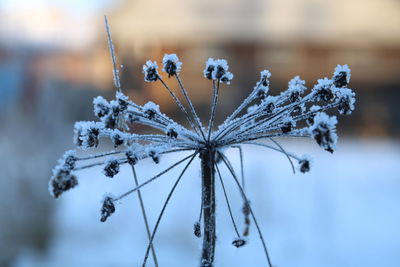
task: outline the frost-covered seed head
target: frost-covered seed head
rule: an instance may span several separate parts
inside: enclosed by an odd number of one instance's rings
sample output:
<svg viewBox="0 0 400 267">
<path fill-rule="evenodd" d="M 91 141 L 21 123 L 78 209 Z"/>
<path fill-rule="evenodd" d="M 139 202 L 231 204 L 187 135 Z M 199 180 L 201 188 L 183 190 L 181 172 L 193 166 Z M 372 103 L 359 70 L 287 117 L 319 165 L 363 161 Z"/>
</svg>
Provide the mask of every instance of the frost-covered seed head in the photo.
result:
<svg viewBox="0 0 400 267">
<path fill-rule="evenodd" d="M 269 87 L 269 79 L 271 76 L 271 74 L 269 70 L 264 70 L 260 72 L 261 77 L 259 82 L 258 82 L 257 86 L 262 87 L 264 89 Z"/>
<path fill-rule="evenodd" d="M 288 133 L 292 131 L 296 124 L 295 123 L 292 119 L 289 119 L 285 121 L 281 127 L 281 131 L 284 133 Z"/>
<path fill-rule="evenodd" d="M 99 143 L 98 137 L 101 129 L 104 129 L 104 125 L 103 123 L 95 122 L 77 122 L 74 127 L 75 137 L 75 144 L 80 147 L 85 148 L 97 147 Z"/>
<path fill-rule="evenodd" d="M 163 71 L 167 73 L 168 75 L 168 77 L 174 76 L 175 75 L 181 71 L 181 69 L 182 61 L 181 63 L 176 55 L 177 54 L 165 54 L 163 60 Z"/>
<path fill-rule="evenodd" d="M 228 70 L 229 67 L 227 61 L 223 59 L 218 59 L 214 61 L 214 69 L 212 73 L 212 78 L 215 80 L 219 80 L 225 75 Z"/>
<path fill-rule="evenodd" d="M 119 173 L 120 168 L 118 160 L 112 158 L 108 160 L 107 160 L 106 164 L 103 170 L 104 175 L 108 177 L 112 178 L 117 174 Z"/>
<path fill-rule="evenodd" d="M 111 108 L 112 112 L 112 117 L 113 115 L 116 119 L 118 117 L 121 111 L 120 106 L 118 102 L 119 101 L 112 100 L 110 103 Z"/>
<path fill-rule="evenodd" d="M 311 112 L 314 112 L 310 114 L 309 114 L 307 118 L 306 119 L 306 123 L 310 126 L 312 126 L 314 123 L 314 118 L 317 111 L 321 110 L 321 107 L 317 105 L 314 105 L 309 108 L 310 113 Z"/>
<path fill-rule="evenodd" d="M 232 246 L 233 245 L 237 248 L 244 246 L 246 244 L 246 240 L 242 238 L 237 238 L 232 242 Z"/>
<path fill-rule="evenodd" d="M 339 103 L 338 108 L 340 114 L 346 115 L 350 115 L 354 109 L 355 108 L 354 103 L 355 105 L 355 94 L 351 89 L 345 88 L 339 88 L 337 94 L 339 99 Z"/>
<path fill-rule="evenodd" d="M 178 133 L 172 128 L 168 130 L 167 135 L 172 138 L 176 138 L 178 137 Z"/>
<path fill-rule="evenodd" d="M 210 58 L 206 61 L 206 65 L 204 71 L 203 70 L 204 77 L 210 80 L 214 79 L 212 77 L 213 70 L 214 72 L 215 65 L 214 61 L 216 61 L 212 58 Z"/>
<path fill-rule="evenodd" d="M 309 172 L 310 170 L 311 164 L 311 160 L 309 156 L 305 155 L 297 162 L 299 163 L 298 168 L 299 171 L 303 173 Z"/>
<path fill-rule="evenodd" d="M 148 156 L 152 158 L 152 159 L 157 165 L 160 161 L 160 155 L 157 151 L 150 149 L 148 152 Z"/>
<path fill-rule="evenodd" d="M 128 150 L 125 154 L 127 158 L 128 164 L 130 164 L 132 166 L 136 164 L 137 163 L 139 158 L 136 153 L 131 150 Z"/>
<path fill-rule="evenodd" d="M 326 113 L 320 112 L 315 115 L 314 120 L 314 124 L 310 127 L 310 131 L 313 137 L 319 145 L 327 151 L 333 153 L 337 141 L 336 128 L 337 120 L 335 116 L 329 117 Z"/>
<path fill-rule="evenodd" d="M 117 148 L 119 146 L 124 144 L 124 142 L 123 133 L 119 133 L 119 130 L 118 132 L 114 132 L 111 136 L 111 139 L 113 143 L 115 148 Z"/>
<path fill-rule="evenodd" d="M 264 89 L 259 89 L 258 91 L 257 89 L 257 94 L 256 94 L 258 99 L 263 100 L 265 99 L 267 95 L 267 91 Z"/>
<path fill-rule="evenodd" d="M 272 96 L 268 96 L 263 100 L 261 104 L 263 107 L 263 111 L 267 112 L 268 113 L 272 113 L 274 111 L 275 107 L 276 97 Z"/>
<path fill-rule="evenodd" d="M 87 147 L 97 147 L 99 143 L 98 137 L 99 133 L 99 130 L 95 128 L 93 128 L 87 131 L 86 136 L 83 136 L 84 140 L 84 145 L 85 143 Z"/>
<path fill-rule="evenodd" d="M 200 222 L 196 222 L 193 227 L 194 233 L 195 236 L 199 238 L 201 237 L 201 227 Z"/>
<path fill-rule="evenodd" d="M 144 80 L 147 82 L 156 82 L 159 76 L 158 71 L 157 72 L 158 67 L 157 63 L 155 61 L 153 62 L 149 60 L 148 60 L 144 66 L 143 65 Z"/>
<path fill-rule="evenodd" d="M 100 220 L 101 222 L 105 222 L 115 211 L 115 207 L 113 198 L 109 196 L 106 196 L 103 201 L 103 202 L 101 210 L 101 216 Z"/>
<path fill-rule="evenodd" d="M 225 83 L 229 84 L 233 77 L 233 73 L 227 71 L 229 67 L 227 61 L 223 59 L 219 59 L 215 60 L 211 58 L 209 58 L 206 63 L 206 66 L 203 72 L 204 76 L 208 79 L 213 80 L 218 80 Z"/>
<path fill-rule="evenodd" d="M 111 129 L 115 129 L 117 125 L 117 120 L 113 115 L 112 113 L 110 114 L 104 118 L 105 129 L 106 128 Z"/>
<path fill-rule="evenodd" d="M 128 106 L 128 99 L 129 101 L 128 97 L 121 92 L 119 91 L 117 91 L 116 96 L 117 102 L 118 100 L 119 111 L 121 112 L 126 110 Z"/>
<path fill-rule="evenodd" d="M 290 102 L 296 102 L 301 100 L 301 96 L 304 92 L 306 88 L 305 85 L 305 81 L 300 79 L 300 77 L 299 76 L 295 76 L 294 78 L 289 81 L 288 86 L 288 91 Z"/>
<path fill-rule="evenodd" d="M 147 118 L 151 120 L 154 119 L 155 115 L 159 113 L 159 106 L 154 103 L 150 101 L 143 106 L 144 113 Z"/>
<path fill-rule="evenodd" d="M 77 158 L 74 151 L 65 153 L 53 171 L 53 175 L 49 183 L 49 191 L 57 198 L 64 192 L 78 185 L 77 177 L 70 173 L 104 163 L 103 173 L 108 177 L 114 177 L 120 170 L 120 165 L 128 163 L 133 166 L 141 159 L 149 157 L 157 164 L 160 160 L 160 156 L 166 153 L 190 150 L 205 158 L 208 152 L 215 153 L 215 161 L 210 164 L 218 164 L 225 160 L 222 156 L 222 151 L 229 147 L 251 143 L 258 146 L 262 144 L 253 142 L 265 138 L 275 138 L 288 136 L 297 137 L 313 137 L 320 146 L 332 153 L 337 141 L 336 129 L 337 117 L 330 117 L 321 111 L 338 107 L 340 114 L 349 114 L 354 110 L 355 94 L 346 87 L 350 79 L 350 71 L 346 65 L 337 67 L 331 79 L 320 79 L 311 92 L 303 97 L 306 90 L 305 82 L 297 76 L 289 81 L 287 90 L 276 96 L 268 96 L 270 72 L 266 70 L 262 71 L 260 79 L 251 93 L 214 133 L 212 131 L 217 101 L 218 86 L 220 82 L 229 84 L 233 77 L 226 60 L 209 58 L 203 72 L 205 77 L 213 81 L 213 96 L 212 115 L 209 123 L 207 140 L 202 130 L 205 130 L 181 84 L 181 89 L 191 109 L 189 114 L 182 107 L 179 98 L 170 91 L 175 101 L 184 113 L 192 129 L 188 129 L 176 123 L 166 115 L 160 112 L 160 107 L 151 101 L 142 106 L 130 101 L 121 91 L 119 87 L 114 100 L 109 102 L 101 97 L 94 98 L 94 112 L 101 122 L 79 122 L 75 124 L 75 143 L 80 148 L 96 147 L 99 142 L 99 137 L 109 137 L 116 147 L 124 145 L 126 150 L 114 150 L 85 157 Z M 247 243 L 252 212 L 246 198 L 242 208 L 244 219 L 244 228 L 241 236 L 231 243 L 239 248 Z M 116 198 L 107 195 L 103 200 L 100 219 L 103 223 L 115 210 L 114 202 L 123 198 L 138 189 L 134 188 Z M 170 76 L 177 76 L 181 69 L 181 63 L 175 53 L 163 57 L 163 70 Z M 275 143 L 278 148 L 273 148 L 298 161 L 298 170 L 303 173 L 309 172 L 311 163 L 307 157 L 299 157 L 284 150 L 279 144 Z M 154 82 L 161 78 L 157 71 L 157 62 L 147 61 L 143 68 L 145 82 Z M 155 134 L 131 133 L 132 128 L 126 123 L 135 123 L 153 128 L 162 132 Z M 192 228 L 196 237 L 202 236 L 200 222 L 196 222 Z M 202 259 L 202 266 L 213 266 L 212 259 Z M 305 122 L 309 125 L 305 128 L 295 129 L 297 123 L 304 126 Z M 320 105 L 309 108 L 315 101 L 324 101 Z M 106 155 L 121 155 L 116 158 L 104 159 Z M 147 181 L 145 185 L 160 176 L 165 171 Z M 79 168 L 75 168 L 75 163 L 79 159 Z M 204 228 L 208 231 L 210 225 L 206 224 Z M 162 81 L 167 90 L 171 89 Z M 243 112 L 248 106 L 248 114 Z M 181 173 L 181 177 L 190 163 Z M 177 166 L 179 162 L 169 168 Z"/>
<path fill-rule="evenodd" d="M 349 65 L 338 65 L 335 69 L 333 76 L 334 85 L 339 88 L 347 86 L 350 81 L 351 73 L 350 68 L 347 66 Z"/>
<path fill-rule="evenodd" d="M 74 155 L 69 155 L 65 158 L 65 162 L 64 164 L 65 168 L 69 170 L 70 171 L 71 171 L 75 168 L 75 164 L 77 159 Z"/>
<path fill-rule="evenodd" d="M 225 72 L 224 76 L 223 74 L 222 77 L 220 79 L 221 82 L 228 84 L 230 84 L 230 82 L 233 78 L 234 75 L 230 72 Z"/>
<path fill-rule="evenodd" d="M 56 198 L 58 198 L 62 193 L 71 189 L 78 185 L 78 181 L 76 176 L 67 171 L 63 170 L 59 170 L 58 173 L 55 174 L 50 181 L 49 188 L 51 194 Z"/>
<path fill-rule="evenodd" d="M 177 138 L 181 129 L 179 125 L 175 123 L 171 123 L 173 124 L 169 124 L 166 128 L 166 132 L 167 136 L 171 137 L 172 138 Z"/>
<path fill-rule="evenodd" d="M 99 97 L 94 98 L 93 103 L 94 109 L 94 113 L 96 117 L 100 119 L 107 115 L 110 111 L 110 106 L 109 102 L 102 97 L 101 96 L 97 96 Z"/>
<path fill-rule="evenodd" d="M 314 86 L 313 91 L 317 102 L 318 101 L 323 101 L 327 102 L 333 100 L 335 96 L 334 93 L 333 88 L 334 90 L 333 81 L 327 78 L 323 78 L 325 79 L 319 79 L 317 85 Z"/>
</svg>

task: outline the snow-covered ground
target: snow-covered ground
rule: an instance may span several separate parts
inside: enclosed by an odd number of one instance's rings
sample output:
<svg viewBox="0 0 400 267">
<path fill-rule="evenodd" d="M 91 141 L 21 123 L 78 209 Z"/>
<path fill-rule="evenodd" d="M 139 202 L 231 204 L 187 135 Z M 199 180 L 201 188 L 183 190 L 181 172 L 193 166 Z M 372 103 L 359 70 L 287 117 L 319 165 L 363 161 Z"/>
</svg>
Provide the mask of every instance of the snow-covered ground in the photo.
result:
<svg viewBox="0 0 400 267">
<path fill-rule="evenodd" d="M 247 191 L 254 210 L 264 233 L 274 266 L 360 266 L 365 267 L 374 266 L 400 267 L 400 142 L 339 140 L 339 150 L 332 154 L 322 151 L 313 141 L 285 143 L 285 149 L 301 154 L 306 153 L 313 157 L 313 168 L 309 174 L 292 174 L 290 166 L 285 156 L 267 149 L 247 146 L 244 151 Z M 15 267 L 34 266 L 95 266 L 99 267 L 116 266 L 141 266 L 147 243 L 147 238 L 136 195 L 129 196 L 118 205 L 116 213 L 105 223 L 99 222 L 102 197 L 107 191 L 117 195 L 133 187 L 133 181 L 129 167 L 124 165 L 120 174 L 112 179 L 104 177 L 99 168 L 80 172 L 79 177 L 80 187 L 64 194 L 56 203 L 55 230 L 48 254 L 40 256 L 27 252 L 19 257 Z M 188 170 L 177 189 L 167 209 L 155 240 L 155 245 L 160 266 L 198 266 L 201 243 L 192 233 L 193 224 L 197 219 L 200 206 L 199 160 L 195 160 Z M 234 234 L 220 186 L 218 182 L 216 266 L 266 266 L 265 257 L 253 222 L 248 246 L 237 249 L 231 245 Z M 170 173 L 145 187 L 143 193 L 152 226 L 172 185 L 184 165 L 181 165 Z M 163 157 L 159 166 L 149 161 L 144 161 L 138 165 L 139 178 L 143 181 L 182 157 L 183 153 Z M 226 169 L 220 165 L 237 222 L 242 229 L 241 197 Z M 237 150 L 224 151 L 239 172 L 239 159 Z M 154 266 L 150 258 L 148 266 Z"/>
</svg>

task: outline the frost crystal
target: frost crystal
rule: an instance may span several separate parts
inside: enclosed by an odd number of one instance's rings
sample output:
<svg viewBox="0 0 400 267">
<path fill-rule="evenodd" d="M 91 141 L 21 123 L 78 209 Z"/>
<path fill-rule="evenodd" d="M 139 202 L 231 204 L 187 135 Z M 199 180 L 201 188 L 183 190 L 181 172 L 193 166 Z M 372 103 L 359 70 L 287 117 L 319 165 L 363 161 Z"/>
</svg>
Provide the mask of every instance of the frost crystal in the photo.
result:
<svg viewBox="0 0 400 267">
<path fill-rule="evenodd" d="M 340 88 L 346 86 L 350 82 L 351 72 L 349 67 L 347 66 L 349 65 L 338 65 L 335 69 L 333 76 L 334 85 Z"/>
<path fill-rule="evenodd" d="M 158 71 L 157 72 L 158 67 L 157 63 L 155 61 L 153 62 L 149 60 L 145 63 L 147 64 L 143 66 L 143 72 L 145 75 L 144 80 L 147 82 L 156 82 L 159 76 Z"/>
<path fill-rule="evenodd" d="M 288 85 L 288 91 L 289 97 L 291 102 L 296 102 L 301 100 L 301 96 L 304 92 L 306 89 L 304 80 L 301 80 L 299 76 L 295 76 L 292 80 L 289 81 Z"/>
<path fill-rule="evenodd" d="M 111 158 L 106 161 L 106 164 L 103 170 L 104 175 L 108 177 L 112 178 L 117 174 L 118 174 L 120 169 L 118 160 L 115 158 Z"/>
<path fill-rule="evenodd" d="M 315 95 L 316 99 L 316 101 L 325 101 L 325 102 L 333 100 L 334 96 L 334 90 L 333 81 L 327 78 L 323 78 L 325 79 L 320 79 L 319 78 L 318 83 L 315 87 L 314 85 L 313 91 Z"/>
<path fill-rule="evenodd" d="M 151 120 L 152 119 L 157 115 L 155 114 L 159 114 L 159 106 L 153 102 L 150 101 L 144 105 L 143 108 L 144 114 L 146 117 L 147 118 Z"/>
<path fill-rule="evenodd" d="M 94 98 L 93 102 L 94 108 L 94 113 L 96 117 L 100 119 L 107 115 L 110 111 L 110 105 L 107 100 L 106 100 L 101 96 L 97 96 L 99 97 Z"/>
<path fill-rule="evenodd" d="M 233 74 L 227 70 L 229 67 L 227 61 L 223 59 L 219 59 L 215 60 L 211 58 L 209 58 L 206 63 L 206 66 L 203 72 L 204 76 L 208 79 L 212 80 L 216 80 L 229 84 L 230 82 L 233 78 Z"/>
<path fill-rule="evenodd" d="M 85 148 L 97 147 L 97 146 L 99 142 L 98 138 L 101 130 L 104 129 L 104 124 L 100 122 L 85 122 L 81 121 L 75 123 L 74 131 L 75 135 L 75 144 L 80 147 Z"/>
<path fill-rule="evenodd" d="M 181 71 L 181 69 L 182 61 L 181 63 L 176 55 L 177 54 L 165 54 L 164 58 L 163 59 L 163 71 L 167 73 L 168 75 L 168 77 L 174 76 L 175 75 Z"/>
<path fill-rule="evenodd" d="M 339 90 L 338 88 L 337 94 L 339 101 L 338 109 L 340 113 L 341 114 L 346 115 L 350 115 L 354 109 L 355 108 L 354 103 L 355 105 L 355 93 L 351 90 L 347 88 L 340 88 Z"/>
<path fill-rule="evenodd" d="M 337 120 L 335 116 L 329 117 L 326 113 L 320 112 L 314 116 L 314 124 L 310 127 L 310 131 L 313 137 L 319 145 L 329 152 L 333 152 L 336 145 L 337 140 L 336 129 Z"/>
</svg>

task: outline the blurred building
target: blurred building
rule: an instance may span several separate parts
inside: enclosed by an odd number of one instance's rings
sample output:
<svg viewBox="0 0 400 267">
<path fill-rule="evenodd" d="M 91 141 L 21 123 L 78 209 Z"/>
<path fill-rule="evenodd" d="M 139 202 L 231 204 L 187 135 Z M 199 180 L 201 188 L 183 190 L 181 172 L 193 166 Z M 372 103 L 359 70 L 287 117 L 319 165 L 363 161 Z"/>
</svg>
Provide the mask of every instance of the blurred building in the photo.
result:
<svg viewBox="0 0 400 267">
<path fill-rule="evenodd" d="M 352 69 L 352 87 L 357 93 L 357 110 L 351 118 L 342 119 L 346 131 L 355 135 L 383 136 L 400 134 L 400 114 L 397 110 L 396 101 L 400 96 L 400 34 L 394 34 L 400 31 L 400 2 L 393 0 L 350 0 L 326 1 L 310 0 L 282 1 L 262 0 L 218 1 L 172 0 L 168 1 L 144 0 L 126 0 L 115 2 L 115 6 L 94 13 L 87 17 L 77 16 L 60 8 L 41 6 L 26 10 L 22 9 L 15 12 L 3 12 L 6 19 L 0 31 L 4 37 L 0 42 L 0 47 L 12 48 L 12 53 L 2 52 L 20 62 L 23 57 L 23 69 L 28 69 L 30 75 L 23 75 L 24 79 L 31 79 L 21 94 L 29 99 L 35 95 L 37 90 L 43 87 L 42 80 L 58 81 L 70 88 L 91 89 L 112 90 L 111 66 L 104 29 L 102 13 L 108 14 L 119 63 L 123 65 L 122 80 L 124 88 L 140 104 L 150 99 L 159 102 L 166 113 L 176 111 L 167 93 L 155 84 L 144 84 L 140 68 L 147 58 L 160 61 L 164 53 L 177 53 L 184 63 L 182 75 L 191 95 L 204 116 L 208 116 L 211 90 L 208 81 L 202 78 L 201 72 L 207 57 L 227 58 L 235 75 L 234 81 L 230 87 L 221 91 L 225 100 L 221 102 L 220 119 L 228 114 L 236 104 L 248 94 L 258 78 L 259 71 L 266 68 L 273 73 L 271 82 L 272 94 L 285 89 L 289 79 L 298 74 L 311 86 L 321 77 L 330 76 L 336 64 L 349 64 Z"/>
<path fill-rule="evenodd" d="M 165 52 L 176 52 L 183 58 L 186 83 L 194 87 L 191 94 L 205 103 L 209 100 L 209 92 L 203 88 L 210 88 L 200 73 L 204 61 L 209 57 L 228 58 L 235 75 L 235 80 L 229 90 L 234 92 L 225 95 L 228 110 L 232 109 L 232 103 L 238 103 L 251 89 L 257 78 L 258 71 L 268 67 L 272 73 L 272 88 L 284 89 L 289 78 L 299 74 L 312 86 L 317 78 L 331 75 L 332 69 L 338 64 L 349 64 L 353 72 L 351 85 L 357 92 L 357 110 L 345 127 L 354 134 L 377 135 L 399 135 L 400 131 L 399 122 L 400 116 L 395 99 L 400 99 L 400 35 L 395 33 L 400 32 L 400 2 L 393 0 L 379 0 L 363 1 L 359 0 L 321 1 L 314 0 L 280 1 L 247 0 L 235 1 L 201 1 L 187 0 L 155 1 L 134 0 L 122 3 L 110 17 L 113 33 L 119 49 L 128 58 L 136 58 L 136 71 L 147 58 L 160 60 Z M 155 94 L 161 94 L 160 99 L 164 92 L 160 90 L 153 90 Z"/>
</svg>

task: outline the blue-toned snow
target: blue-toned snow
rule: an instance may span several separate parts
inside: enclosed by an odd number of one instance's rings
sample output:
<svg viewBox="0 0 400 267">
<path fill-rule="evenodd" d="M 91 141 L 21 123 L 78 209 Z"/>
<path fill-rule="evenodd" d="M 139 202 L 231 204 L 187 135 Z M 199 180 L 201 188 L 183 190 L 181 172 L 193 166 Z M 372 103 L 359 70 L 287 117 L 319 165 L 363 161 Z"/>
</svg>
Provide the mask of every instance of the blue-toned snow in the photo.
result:
<svg viewBox="0 0 400 267">
<path fill-rule="evenodd" d="M 293 266 L 335 267 L 339 266 L 362 267 L 375 266 L 400 267 L 400 142 L 351 141 L 340 139 L 337 151 L 331 154 L 321 149 L 312 141 L 285 143 L 285 149 L 302 154 L 307 153 L 313 157 L 313 167 L 310 174 L 293 174 L 285 156 L 263 148 L 247 146 L 244 151 L 247 188 L 248 194 L 265 236 L 273 263 L 278 267 Z M 100 168 L 83 171 L 79 174 L 80 186 L 66 193 L 56 202 L 55 235 L 47 255 L 38 257 L 28 253 L 20 258 L 15 266 L 95 266 L 99 267 L 118 266 L 141 266 L 147 241 L 136 193 L 124 199 L 106 223 L 100 223 L 100 202 L 106 191 L 118 195 L 133 187 L 134 182 L 128 166 L 123 166 L 120 173 L 112 179 L 104 177 Z M 201 240 L 196 238 L 192 233 L 193 223 L 197 220 L 200 204 L 199 160 L 196 160 L 185 175 L 170 203 L 155 239 L 155 245 L 160 265 L 179 267 L 198 266 L 201 244 Z M 231 245 L 234 233 L 220 187 L 218 182 L 216 266 L 266 266 L 265 257 L 253 223 L 248 245 L 238 249 Z M 181 165 L 171 173 L 150 184 L 142 190 L 152 226 L 173 181 L 185 165 Z M 138 165 L 137 169 L 141 182 L 181 158 L 183 154 L 162 157 L 158 167 L 148 159 Z M 220 165 L 238 226 L 242 230 L 241 198 L 225 168 Z M 238 150 L 225 151 L 239 172 Z M 148 266 L 154 266 L 150 258 Z"/>
</svg>

